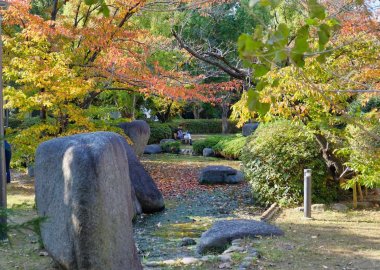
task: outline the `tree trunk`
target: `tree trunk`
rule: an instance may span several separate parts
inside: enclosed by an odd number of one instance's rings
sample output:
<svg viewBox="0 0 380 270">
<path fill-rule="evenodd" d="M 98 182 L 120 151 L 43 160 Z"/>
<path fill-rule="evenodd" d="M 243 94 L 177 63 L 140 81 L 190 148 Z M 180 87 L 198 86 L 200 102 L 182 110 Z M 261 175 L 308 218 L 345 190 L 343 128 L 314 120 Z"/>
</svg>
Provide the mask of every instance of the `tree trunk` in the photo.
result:
<svg viewBox="0 0 380 270">
<path fill-rule="evenodd" d="M 353 187 L 353 208 L 356 209 L 357 207 L 357 187 L 356 182 Z"/>
<path fill-rule="evenodd" d="M 228 115 L 228 109 L 229 109 L 227 104 L 222 104 L 222 133 L 224 134 L 228 133 L 228 119 L 227 121 Z"/>
<path fill-rule="evenodd" d="M 193 106 L 193 113 L 194 119 L 200 119 L 200 113 L 204 110 L 200 104 L 195 103 Z"/>
<path fill-rule="evenodd" d="M 47 111 L 46 106 L 42 106 L 40 112 L 40 119 L 43 121 L 41 122 L 45 122 L 47 118 Z"/>
<path fill-rule="evenodd" d="M 133 96 L 132 107 L 132 120 L 135 120 L 135 113 L 136 99 L 136 95 L 134 92 Z"/>
<path fill-rule="evenodd" d="M 333 176 L 334 180 L 339 181 L 343 172 L 344 168 L 343 165 L 339 159 L 333 154 L 333 150 L 330 146 L 328 141 L 327 140 L 323 135 L 319 134 L 315 134 L 315 137 L 317 141 L 321 148 L 322 154 L 323 159 L 325 160 L 326 164 L 329 169 L 332 176 Z"/>
<path fill-rule="evenodd" d="M 359 183 L 357 184 L 359 195 L 359 199 L 362 203 L 364 201 L 362 189 L 360 184 Z"/>
</svg>

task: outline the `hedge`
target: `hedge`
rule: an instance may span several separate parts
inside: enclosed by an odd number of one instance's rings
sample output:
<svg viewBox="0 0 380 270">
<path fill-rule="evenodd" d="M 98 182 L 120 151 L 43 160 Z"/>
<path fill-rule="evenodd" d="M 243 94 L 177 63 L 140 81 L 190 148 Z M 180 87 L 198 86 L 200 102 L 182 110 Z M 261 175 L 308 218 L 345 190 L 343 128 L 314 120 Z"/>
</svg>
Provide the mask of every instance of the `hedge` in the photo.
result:
<svg viewBox="0 0 380 270">
<path fill-rule="evenodd" d="M 298 124 L 288 121 L 278 121 L 259 126 L 255 133 L 248 137 L 241 159 L 242 159 L 245 176 L 251 185 L 254 196 L 259 203 L 266 204 L 276 202 L 282 205 L 291 205 L 300 204 L 303 199 L 303 171 L 307 168 L 312 169 L 312 199 L 313 203 L 328 203 L 336 198 L 337 184 L 329 180 L 327 168 L 324 161 L 321 156 L 318 145 L 314 137 L 302 124 Z"/>
<path fill-rule="evenodd" d="M 227 159 L 239 159 L 242 153 L 242 152 L 248 138 L 241 135 L 236 135 L 238 136 L 230 137 L 226 137 L 221 139 L 217 144 L 212 147 L 214 151 L 217 156 L 221 156 Z"/>
<path fill-rule="evenodd" d="M 172 137 L 172 130 L 168 124 L 165 124 L 157 122 L 152 122 L 148 123 L 150 127 L 150 137 L 148 143 L 149 144 L 154 144 L 161 143 L 159 142 L 163 139 L 168 139 Z"/>
<path fill-rule="evenodd" d="M 168 123 L 173 130 L 181 126 L 185 132 L 187 130 L 192 134 L 218 134 L 222 133 L 222 119 L 176 119 Z M 236 127 L 237 122 L 228 120 L 228 133 L 237 133 L 241 132 L 241 128 Z"/>
</svg>

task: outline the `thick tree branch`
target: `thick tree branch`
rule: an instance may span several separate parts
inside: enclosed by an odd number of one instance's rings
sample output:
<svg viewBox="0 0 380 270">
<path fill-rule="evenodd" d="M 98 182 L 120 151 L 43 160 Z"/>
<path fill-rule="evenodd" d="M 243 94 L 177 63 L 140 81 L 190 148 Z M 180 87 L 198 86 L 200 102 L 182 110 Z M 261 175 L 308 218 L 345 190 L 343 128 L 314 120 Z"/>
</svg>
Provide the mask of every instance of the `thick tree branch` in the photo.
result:
<svg viewBox="0 0 380 270">
<path fill-rule="evenodd" d="M 217 54 L 211 53 L 200 53 L 196 51 L 184 42 L 183 40 L 174 29 L 172 29 L 172 33 L 178 42 L 180 46 L 190 53 L 191 55 L 200 60 L 211 65 L 216 67 L 220 69 L 230 76 L 236 79 L 241 80 L 247 80 L 247 78 L 250 78 L 250 74 L 247 71 L 235 68 L 230 64 L 221 56 Z"/>
</svg>

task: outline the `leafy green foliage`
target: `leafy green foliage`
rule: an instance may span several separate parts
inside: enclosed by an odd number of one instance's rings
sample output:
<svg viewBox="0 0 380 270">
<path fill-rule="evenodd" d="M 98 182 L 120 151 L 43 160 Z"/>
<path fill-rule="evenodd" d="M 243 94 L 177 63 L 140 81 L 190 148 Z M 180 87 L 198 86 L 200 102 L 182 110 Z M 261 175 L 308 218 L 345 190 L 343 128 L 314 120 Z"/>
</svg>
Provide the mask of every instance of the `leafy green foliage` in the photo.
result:
<svg viewBox="0 0 380 270">
<path fill-rule="evenodd" d="M 312 169 L 312 202 L 330 202 L 336 197 L 336 189 L 329 186 L 327 170 L 326 166 L 322 158 L 320 157 L 319 148 L 313 136 L 303 125 L 284 120 L 260 125 L 253 135 L 249 136 L 241 158 L 243 162 L 245 175 L 252 187 L 253 194 L 259 203 L 268 204 L 277 202 L 281 205 L 292 205 L 301 203 L 303 196 L 303 170 L 307 168 Z"/>
<path fill-rule="evenodd" d="M 380 185 L 380 142 L 361 129 L 352 125 L 347 126 L 348 138 L 349 143 L 348 148 L 340 150 L 349 154 L 349 158 L 346 164 L 358 174 L 352 179 L 346 182 L 344 186 L 346 188 L 350 188 L 357 183 L 370 188 L 379 187 Z M 380 135 L 380 125 L 376 124 L 369 130 L 375 134 Z"/>
<path fill-rule="evenodd" d="M 155 122 L 151 122 L 149 123 L 150 129 L 150 135 L 149 142 L 147 143 L 152 144 L 158 143 L 163 139 L 168 139 L 172 137 L 172 131 L 169 125 Z"/>
<path fill-rule="evenodd" d="M 218 134 L 222 133 L 222 119 L 176 119 L 168 123 L 173 129 L 178 128 L 180 125 L 184 131 L 188 130 L 192 134 Z M 237 133 L 241 131 L 241 129 L 236 127 L 237 122 L 233 121 L 228 121 L 228 133 Z"/>
<path fill-rule="evenodd" d="M 48 219 L 45 217 L 38 217 L 30 219 L 21 223 L 16 223 L 12 222 L 12 217 L 17 216 L 15 215 L 20 215 L 19 211 L 15 211 L 18 209 L 8 209 L 0 208 L 0 217 L 7 217 L 8 221 L 6 224 L 0 224 L 0 235 L 5 235 L 10 240 L 9 243 L 12 244 L 11 232 L 17 232 L 21 234 L 26 234 L 26 230 L 32 231 L 36 234 L 38 238 L 38 242 L 41 249 L 43 248 L 43 244 L 42 239 L 41 232 L 40 228 L 42 223 Z M 15 208 L 22 208 L 24 205 L 20 205 L 20 207 Z"/>
<path fill-rule="evenodd" d="M 164 152 L 169 153 L 178 154 L 180 151 L 181 143 L 180 141 L 176 141 L 174 142 L 166 142 L 162 144 L 161 145 L 162 148 Z"/>
<path fill-rule="evenodd" d="M 227 159 L 239 159 L 242 153 L 242 152 L 247 140 L 247 138 L 242 136 L 243 135 L 236 135 L 238 136 L 230 137 L 226 137 L 220 140 L 217 144 L 212 147 L 214 151 L 217 156 L 221 156 Z"/>
<path fill-rule="evenodd" d="M 197 155 L 202 155 L 204 147 L 205 148 L 212 148 L 222 140 L 225 136 L 212 136 L 205 139 L 193 141 L 193 149 L 194 153 L 199 154 Z"/>
</svg>

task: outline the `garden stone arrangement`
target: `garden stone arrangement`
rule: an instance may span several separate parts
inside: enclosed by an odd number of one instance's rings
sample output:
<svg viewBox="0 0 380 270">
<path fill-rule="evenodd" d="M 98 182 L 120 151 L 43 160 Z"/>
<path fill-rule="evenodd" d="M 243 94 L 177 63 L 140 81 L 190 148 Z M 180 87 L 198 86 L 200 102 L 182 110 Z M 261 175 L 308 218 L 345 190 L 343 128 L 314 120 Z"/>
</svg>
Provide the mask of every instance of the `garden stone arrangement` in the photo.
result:
<svg viewBox="0 0 380 270">
<path fill-rule="evenodd" d="M 127 152 L 128 158 L 129 175 L 132 183 L 132 187 L 135 195 L 136 201 L 134 202 L 136 214 L 147 213 L 151 213 L 160 211 L 164 209 L 164 200 L 162 195 L 152 178 L 147 172 L 142 165 L 130 146 L 125 142 L 124 146 Z"/>
<path fill-rule="evenodd" d="M 207 167 L 201 170 L 199 177 L 199 183 L 202 184 L 236 184 L 240 183 L 244 180 L 244 176 L 243 173 L 237 170 L 227 166 L 207 166 Z"/>
<path fill-rule="evenodd" d="M 39 216 L 47 218 L 41 227 L 41 234 L 44 245 L 50 256 L 64 269 L 76 270 L 83 269 L 106 269 L 123 270 L 127 269 L 136 270 L 142 269 L 134 242 L 131 222 L 133 213 L 131 195 L 132 189 L 129 171 L 125 165 L 128 160 L 128 152 L 125 147 L 125 139 L 116 133 L 106 132 L 95 132 L 54 139 L 43 143 L 38 147 L 36 155 L 36 169 L 35 173 L 36 203 Z"/>
<path fill-rule="evenodd" d="M 137 156 L 141 156 L 144 152 L 144 150 L 148 142 L 150 135 L 150 128 L 148 124 L 144 121 L 142 120 L 135 120 L 135 121 L 119 124 L 120 128 L 122 128 L 127 136 L 132 140 L 133 144 L 131 145 L 134 151 Z"/>
<path fill-rule="evenodd" d="M 144 154 L 158 154 L 163 152 L 162 148 L 160 144 L 150 144 L 152 145 L 147 145 L 144 150 Z"/>
<path fill-rule="evenodd" d="M 202 234 L 200 241 L 198 245 L 197 250 L 201 255 L 210 251 L 223 251 L 231 242 L 233 240 L 241 238 L 248 237 L 254 238 L 260 236 L 278 236 L 283 235 L 282 230 L 274 226 L 261 221 L 249 220 L 225 220 L 216 222 L 209 230 Z"/>
<path fill-rule="evenodd" d="M 242 129 L 242 135 L 246 137 L 250 135 L 255 132 L 256 128 L 257 129 L 259 125 L 259 123 L 247 123 L 246 125 L 245 123 Z"/>
</svg>

